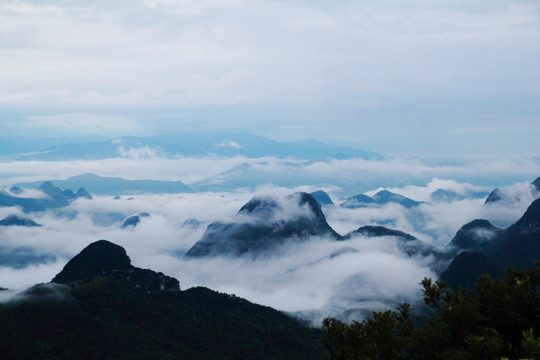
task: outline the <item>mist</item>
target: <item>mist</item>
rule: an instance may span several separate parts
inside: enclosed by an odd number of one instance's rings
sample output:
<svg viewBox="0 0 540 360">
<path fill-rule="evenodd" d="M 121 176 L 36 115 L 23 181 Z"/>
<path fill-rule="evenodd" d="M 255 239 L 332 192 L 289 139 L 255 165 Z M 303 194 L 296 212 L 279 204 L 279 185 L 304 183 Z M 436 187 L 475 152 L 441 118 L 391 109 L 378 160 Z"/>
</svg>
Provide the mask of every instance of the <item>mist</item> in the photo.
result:
<svg viewBox="0 0 540 360">
<path fill-rule="evenodd" d="M 336 316 L 347 320 L 363 318 L 370 310 L 390 308 L 398 302 L 416 302 L 420 296 L 419 281 L 425 277 L 436 277 L 433 258 L 407 255 L 400 250 L 394 237 L 369 238 L 358 236 L 343 242 L 314 236 L 301 242 L 289 242 L 264 256 L 231 258 L 221 257 L 187 259 L 182 256 L 201 238 L 209 224 L 216 221 L 226 222 L 246 221 L 235 214 L 253 196 L 271 197 L 279 205 L 280 215 L 274 221 L 306 215 L 307 208 L 299 207 L 288 194 L 316 189 L 312 186 L 290 188 L 265 185 L 254 189 L 240 189 L 229 192 L 208 192 L 177 194 L 158 194 L 134 195 L 131 200 L 96 195 L 92 200 L 78 199 L 62 209 L 26 214 L 17 208 L 0 208 L 0 216 L 15 214 L 30 218 L 44 226 L 35 228 L 21 227 L 0 227 L 0 238 L 4 249 L 28 248 L 37 254 L 53 255 L 55 260 L 18 269 L 5 267 L 0 268 L 0 286 L 14 290 L 3 295 L 23 290 L 36 283 L 48 282 L 60 271 L 67 261 L 90 243 L 104 238 L 126 248 L 134 266 L 151 269 L 179 278 L 182 290 L 195 286 L 205 286 L 218 291 L 229 293 L 294 314 L 317 324 L 326 316 Z M 485 218 L 500 227 L 505 227 L 518 220 L 532 200 L 538 195 L 529 182 L 522 182 L 501 188 L 507 197 L 499 203 L 484 204 L 484 198 L 465 198 L 452 201 L 430 201 L 410 209 L 391 203 L 383 206 L 348 209 L 333 205 L 322 208 L 331 227 L 342 235 L 366 225 L 381 225 L 406 232 L 442 250 L 462 225 L 474 219 Z M 466 196 L 467 192 L 486 189 L 482 187 L 457 181 L 433 178 L 423 186 L 413 185 L 389 189 L 417 200 L 427 200 L 434 189 L 443 188 Z M 120 229 L 123 219 L 141 212 L 149 212 L 149 217 L 141 217 L 138 225 Z M 344 189 L 328 185 L 327 189 L 337 204 L 344 200 Z M 196 219 L 195 223 L 185 224 L 187 219 Z M 366 193 L 375 193 L 380 188 L 374 188 Z"/>
</svg>

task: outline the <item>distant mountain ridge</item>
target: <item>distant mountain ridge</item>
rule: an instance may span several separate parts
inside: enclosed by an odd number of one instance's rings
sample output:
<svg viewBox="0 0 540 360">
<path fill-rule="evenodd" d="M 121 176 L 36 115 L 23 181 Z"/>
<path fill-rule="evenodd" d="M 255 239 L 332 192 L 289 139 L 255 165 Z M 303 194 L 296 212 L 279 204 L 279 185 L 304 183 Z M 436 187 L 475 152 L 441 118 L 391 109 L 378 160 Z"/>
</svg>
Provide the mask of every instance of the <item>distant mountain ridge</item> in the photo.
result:
<svg viewBox="0 0 540 360">
<path fill-rule="evenodd" d="M 402 195 L 391 192 L 387 190 L 381 190 L 371 197 L 364 194 L 361 194 L 350 197 L 340 204 L 341 207 L 346 208 L 359 208 L 368 206 L 379 205 L 385 205 L 390 203 L 394 203 L 399 204 L 407 208 L 412 208 L 424 203 L 424 202 L 415 201 Z"/>
<path fill-rule="evenodd" d="M 0 189 L 0 206 L 9 207 L 13 206 L 22 208 L 24 212 L 45 211 L 43 210 L 60 208 L 68 205 L 73 201 L 80 198 L 88 199 L 92 199 L 92 196 L 82 187 L 75 193 L 69 189 L 63 190 L 60 188 L 55 186 L 49 181 L 45 181 L 39 185 L 38 189 L 46 196 L 44 197 L 31 198 L 25 197 L 20 197 Z M 14 193 L 20 193 L 18 190 Z M 19 189 L 19 187 L 14 188 Z"/>
<path fill-rule="evenodd" d="M 110 195 L 125 194 L 148 193 L 174 193 L 191 192 L 190 188 L 180 181 L 150 180 L 129 180 L 119 177 L 103 177 L 91 173 L 87 173 L 68 178 L 64 180 L 50 180 L 57 185 L 66 188 L 73 188 L 82 187 L 97 195 Z M 41 185 L 43 181 L 36 181 L 14 184 L 18 187 L 29 188 L 37 188 Z"/>
<path fill-rule="evenodd" d="M 39 147 L 35 148 L 33 153 L 29 153 L 16 155 L 16 151 L 11 153 L 14 158 L 21 160 L 58 160 L 81 159 L 99 159 L 123 157 L 134 157 L 157 156 L 169 157 L 181 155 L 190 157 L 215 156 L 244 156 L 252 158 L 267 157 L 287 158 L 292 157 L 309 160 L 332 158 L 341 159 L 353 158 L 376 159 L 383 159 L 383 155 L 370 151 L 339 145 L 332 145 L 313 140 L 306 140 L 288 143 L 275 141 L 264 137 L 245 133 L 210 133 L 203 134 L 187 133 L 146 137 L 139 137 L 127 136 L 103 141 L 60 144 L 43 148 Z M 8 148 L 3 151 L 9 153 Z"/>
</svg>

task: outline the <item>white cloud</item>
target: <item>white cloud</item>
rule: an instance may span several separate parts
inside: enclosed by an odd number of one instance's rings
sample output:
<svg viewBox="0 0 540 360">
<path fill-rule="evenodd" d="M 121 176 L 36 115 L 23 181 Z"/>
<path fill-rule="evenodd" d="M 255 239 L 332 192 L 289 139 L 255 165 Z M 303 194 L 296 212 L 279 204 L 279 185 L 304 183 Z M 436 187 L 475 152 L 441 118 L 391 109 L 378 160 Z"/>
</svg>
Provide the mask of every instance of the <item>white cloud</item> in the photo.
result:
<svg viewBox="0 0 540 360">
<path fill-rule="evenodd" d="M 49 281 L 64 263 L 90 243 L 100 239 L 106 239 L 125 247 L 135 266 L 154 269 L 178 278 L 183 289 L 200 285 L 241 296 L 255 302 L 294 312 L 317 323 L 327 315 L 342 316 L 347 319 L 364 316 L 362 311 L 390 308 L 396 301 L 416 301 L 421 296 L 418 283 L 424 276 L 435 277 L 431 269 L 434 259 L 409 258 L 400 251 L 392 237 L 370 239 L 359 236 L 349 241 L 342 242 L 313 238 L 306 242 L 290 245 L 267 257 L 231 259 L 223 258 L 181 259 L 181 255 L 200 239 L 209 223 L 215 221 L 232 221 L 242 205 L 255 195 L 273 197 L 290 217 L 302 213 L 293 199 L 283 199 L 287 195 L 299 190 L 266 186 L 260 186 L 255 193 L 249 190 L 162 195 L 136 195 L 133 200 L 114 200 L 109 197 L 96 197 L 92 200 L 80 199 L 58 212 L 32 213 L 29 217 L 45 226 L 40 228 L 8 227 L 0 229 L 0 237 L 7 248 L 24 246 L 35 250 L 37 254 L 53 254 L 59 256 L 58 261 L 36 267 L 32 266 L 19 270 L 4 268 L 0 272 L 0 285 L 19 290 L 35 282 Z M 383 223 L 389 227 L 408 232 L 427 242 L 443 247 L 461 226 L 475 218 L 486 218 L 499 226 L 506 226 L 520 217 L 531 200 L 530 186 L 526 183 L 519 183 L 503 189 L 508 193 L 524 196 L 523 200 L 492 206 L 485 206 L 482 199 L 424 204 L 413 210 L 394 204 L 378 208 L 344 209 L 337 207 L 325 207 L 324 211 L 331 226 L 342 234 L 364 225 Z M 455 181 L 434 179 L 423 186 L 397 188 L 392 190 L 421 194 L 430 192 L 433 188 L 476 189 L 472 185 Z M 142 218 L 138 226 L 130 229 L 120 229 L 122 218 L 146 211 L 151 216 Z M 196 228 L 182 227 L 183 222 L 190 217 L 203 221 L 203 226 Z M 9 214 L 14 209 L 0 208 L 0 214 Z"/>
<path fill-rule="evenodd" d="M 225 141 L 216 145 L 216 147 L 221 148 L 231 148 L 238 149 L 242 146 L 236 142 L 229 140 L 230 141 Z"/>
<path fill-rule="evenodd" d="M 143 158 L 153 158 L 157 157 L 160 152 L 159 149 L 153 148 L 149 146 L 140 147 L 138 148 L 130 147 L 126 149 L 121 145 L 118 149 L 118 153 L 123 157 L 129 157 L 138 159 Z"/>
</svg>

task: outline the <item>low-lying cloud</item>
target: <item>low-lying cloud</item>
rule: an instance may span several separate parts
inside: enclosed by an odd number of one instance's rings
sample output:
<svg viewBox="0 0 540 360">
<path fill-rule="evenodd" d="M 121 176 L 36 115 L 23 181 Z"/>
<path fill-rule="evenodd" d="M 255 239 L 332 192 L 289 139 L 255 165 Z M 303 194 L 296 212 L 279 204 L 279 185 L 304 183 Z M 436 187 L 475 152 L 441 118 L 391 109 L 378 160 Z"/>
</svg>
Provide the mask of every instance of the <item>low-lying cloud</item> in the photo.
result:
<svg viewBox="0 0 540 360">
<path fill-rule="evenodd" d="M 232 258 L 216 257 L 212 258 L 184 259 L 183 254 L 201 238 L 207 225 L 215 221 L 238 221 L 237 211 L 253 196 L 273 197 L 288 217 L 303 215 L 307 209 L 299 208 L 294 198 L 285 197 L 300 190 L 315 190 L 314 185 L 294 188 L 259 186 L 255 191 L 244 189 L 227 192 L 209 192 L 177 194 L 134 195 L 131 200 L 97 196 L 92 200 L 78 199 L 62 209 L 26 214 L 17 208 L 0 208 L 0 216 L 12 214 L 24 215 L 43 225 L 39 228 L 15 227 L 0 227 L 0 242 L 5 249 L 30 248 L 38 255 L 54 255 L 56 260 L 19 269 L 0 267 L 0 286 L 19 291 L 35 283 L 50 281 L 69 259 L 90 243 L 100 239 L 106 239 L 125 247 L 135 266 L 153 269 L 178 278 L 183 289 L 201 285 L 223 292 L 232 293 L 252 301 L 297 314 L 316 323 L 326 316 L 333 315 L 348 320 L 364 316 L 368 310 L 385 309 L 400 301 L 414 302 L 420 298 L 419 281 L 425 276 L 434 277 L 433 258 L 409 257 L 400 250 L 394 237 L 368 238 L 358 236 L 343 242 L 314 237 L 304 242 L 288 244 L 268 256 Z M 485 205 L 483 199 L 468 198 L 452 201 L 431 201 L 409 209 L 398 204 L 352 209 L 330 206 L 322 207 L 329 223 L 341 236 L 364 225 L 380 225 L 407 232 L 423 241 L 441 248 L 447 244 L 462 225 L 474 219 L 485 218 L 500 227 L 505 227 L 518 220 L 537 194 L 527 181 L 502 188 L 508 199 Z M 485 188 L 453 180 L 432 179 L 421 185 L 389 188 L 394 192 L 409 196 L 416 200 L 425 199 L 435 189 L 441 188 L 463 194 Z M 147 211 L 150 216 L 141 218 L 137 226 L 120 229 L 123 219 Z M 345 190 L 332 186 L 327 186 L 336 204 L 344 198 Z M 185 226 L 184 221 L 195 218 L 201 225 Z"/>
</svg>

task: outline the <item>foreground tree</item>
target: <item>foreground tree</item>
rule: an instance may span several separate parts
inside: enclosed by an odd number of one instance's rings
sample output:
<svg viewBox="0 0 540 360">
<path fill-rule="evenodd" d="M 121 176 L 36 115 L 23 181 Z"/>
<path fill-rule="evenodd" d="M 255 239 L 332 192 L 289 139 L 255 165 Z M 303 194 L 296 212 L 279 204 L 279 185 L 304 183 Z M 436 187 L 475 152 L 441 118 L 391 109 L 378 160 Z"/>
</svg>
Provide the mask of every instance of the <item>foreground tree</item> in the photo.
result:
<svg viewBox="0 0 540 360">
<path fill-rule="evenodd" d="M 540 315 L 540 263 L 535 268 L 520 272 L 510 269 L 500 280 L 494 280 L 485 274 L 479 277 L 474 291 L 462 288 L 454 291 L 448 290 L 445 282 L 425 279 L 421 282 L 425 305 L 420 314 L 416 314 L 412 319 L 410 304 L 402 304 L 394 311 L 374 312 L 371 318 L 347 324 L 333 318 L 324 319 L 322 342 L 330 354 L 328 360 L 381 359 L 443 359 L 453 360 L 484 359 L 488 360 L 511 359 L 540 359 Z"/>
</svg>

